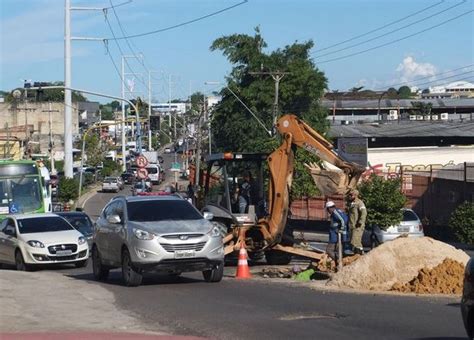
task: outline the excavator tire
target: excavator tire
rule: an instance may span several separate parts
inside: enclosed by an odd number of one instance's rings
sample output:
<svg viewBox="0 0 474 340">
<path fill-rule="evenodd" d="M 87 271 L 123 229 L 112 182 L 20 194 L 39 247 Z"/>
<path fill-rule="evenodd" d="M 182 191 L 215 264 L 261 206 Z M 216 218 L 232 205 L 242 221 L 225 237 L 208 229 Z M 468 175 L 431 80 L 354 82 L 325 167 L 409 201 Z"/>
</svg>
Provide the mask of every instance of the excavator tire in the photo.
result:
<svg viewBox="0 0 474 340">
<path fill-rule="evenodd" d="M 287 265 L 291 262 L 292 258 L 292 254 L 276 250 L 265 250 L 265 256 L 267 264 L 272 265 Z M 286 246 L 294 246 L 293 229 L 287 225 L 284 231 L 280 244 Z"/>
</svg>

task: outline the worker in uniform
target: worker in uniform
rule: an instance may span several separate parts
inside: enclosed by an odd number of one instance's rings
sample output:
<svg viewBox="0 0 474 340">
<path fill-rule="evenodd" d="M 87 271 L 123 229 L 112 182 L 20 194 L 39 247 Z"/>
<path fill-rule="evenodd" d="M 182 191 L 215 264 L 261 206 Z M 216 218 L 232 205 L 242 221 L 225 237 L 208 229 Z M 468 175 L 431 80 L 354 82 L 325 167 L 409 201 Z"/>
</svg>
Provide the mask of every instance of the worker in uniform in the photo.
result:
<svg viewBox="0 0 474 340">
<path fill-rule="evenodd" d="M 337 257 L 338 243 L 338 234 L 341 234 L 342 245 L 344 250 L 344 246 L 348 241 L 348 216 L 342 210 L 338 209 L 333 201 L 328 201 L 325 206 L 327 210 L 330 215 L 330 220 L 329 239 L 326 251 L 329 257 L 335 261 L 336 261 Z"/>
<path fill-rule="evenodd" d="M 364 202 L 359 198 L 359 191 L 354 189 L 349 192 L 348 196 L 350 204 L 349 205 L 349 225 L 351 236 L 351 240 L 350 242 L 354 253 L 360 254 L 364 254 L 362 243 L 362 238 L 365 227 L 367 212 Z"/>
</svg>

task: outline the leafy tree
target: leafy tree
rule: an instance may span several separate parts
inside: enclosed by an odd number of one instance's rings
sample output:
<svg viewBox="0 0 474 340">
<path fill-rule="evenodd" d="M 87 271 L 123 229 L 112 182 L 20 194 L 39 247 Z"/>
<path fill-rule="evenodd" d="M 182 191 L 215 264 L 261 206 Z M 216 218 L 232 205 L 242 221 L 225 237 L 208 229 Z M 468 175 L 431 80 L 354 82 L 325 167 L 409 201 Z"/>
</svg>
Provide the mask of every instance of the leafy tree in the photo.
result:
<svg viewBox="0 0 474 340">
<path fill-rule="evenodd" d="M 411 90 L 408 86 L 403 86 L 399 88 L 398 92 L 400 99 L 409 99 L 411 96 L 412 95 Z"/>
<path fill-rule="evenodd" d="M 424 116 L 432 114 L 431 113 L 432 107 L 432 103 L 416 102 L 411 102 L 412 108 L 410 111 L 410 114 L 415 115 L 420 115 Z"/>
<path fill-rule="evenodd" d="M 212 51 L 220 50 L 233 66 L 227 81 L 227 86 L 255 113 L 268 129 L 271 127 L 274 96 L 274 81 L 271 77 L 251 74 L 252 71 L 280 71 L 289 72 L 280 83 L 279 106 L 281 113 L 292 113 L 302 118 L 315 129 L 323 133 L 328 130 L 327 115 L 327 110 L 321 107 L 318 102 L 327 86 L 327 80 L 323 73 L 317 69 L 310 57 L 309 53 L 314 44 L 311 40 L 303 43 L 296 42 L 268 53 L 261 51 L 267 46 L 257 26 L 254 36 L 242 34 L 235 34 L 216 39 L 211 46 Z M 265 130 L 228 89 L 224 88 L 221 92 L 222 101 L 214 111 L 212 120 L 213 144 L 217 151 L 272 152 L 279 143 L 277 138 L 271 138 Z M 302 150 L 298 150 L 296 154 L 296 169 L 300 175 L 295 177 L 292 196 L 299 197 L 307 193 L 312 194 L 317 191 L 309 173 L 304 175 L 305 171 L 302 161 L 307 160 L 316 161 L 315 157 Z"/>
<path fill-rule="evenodd" d="M 359 190 L 360 190 L 361 197 L 365 204 L 367 209 L 367 225 L 378 225 L 381 229 L 386 230 L 389 226 L 399 224 L 403 217 L 401 209 L 405 206 L 407 200 L 405 196 L 401 191 L 401 183 L 400 179 L 385 179 L 376 175 L 372 175 L 367 181 L 362 183 Z"/>
<path fill-rule="evenodd" d="M 457 208 L 452 214 L 449 221 L 449 227 L 453 230 L 455 235 L 459 241 L 470 244 L 474 244 L 474 203 L 468 202 L 466 201 Z"/>
<path fill-rule="evenodd" d="M 101 142 L 98 136 L 94 134 L 90 135 L 87 135 L 85 141 L 86 142 L 85 147 L 85 151 L 87 158 L 87 164 L 95 168 L 104 161 L 108 149 L 106 144 Z"/>
<path fill-rule="evenodd" d="M 60 201 L 63 202 L 67 202 L 71 200 L 74 200 L 78 198 L 78 189 L 79 185 L 77 180 L 73 178 L 71 178 L 61 177 L 59 181 L 58 188 L 58 196 Z"/>
</svg>

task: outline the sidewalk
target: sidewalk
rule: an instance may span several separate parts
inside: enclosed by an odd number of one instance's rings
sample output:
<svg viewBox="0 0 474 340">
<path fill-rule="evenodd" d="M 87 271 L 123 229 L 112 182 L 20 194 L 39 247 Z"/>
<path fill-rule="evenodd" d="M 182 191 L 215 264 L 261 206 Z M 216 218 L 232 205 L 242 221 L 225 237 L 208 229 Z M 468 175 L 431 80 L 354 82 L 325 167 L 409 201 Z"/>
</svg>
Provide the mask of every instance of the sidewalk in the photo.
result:
<svg viewBox="0 0 474 340">
<path fill-rule="evenodd" d="M 12 270 L 1 270 L 0 283 L 0 338 L 5 340 L 7 333 L 36 333 L 47 332 L 51 333 L 65 332 L 77 335 L 84 332 L 142 333 L 156 335 L 165 335 L 154 325 L 145 325 L 134 317 L 119 309 L 114 305 L 115 299 L 112 293 L 97 284 L 66 277 L 62 274 L 48 271 L 28 272 L 19 272 Z M 22 335 L 16 338 L 24 338 Z"/>
</svg>

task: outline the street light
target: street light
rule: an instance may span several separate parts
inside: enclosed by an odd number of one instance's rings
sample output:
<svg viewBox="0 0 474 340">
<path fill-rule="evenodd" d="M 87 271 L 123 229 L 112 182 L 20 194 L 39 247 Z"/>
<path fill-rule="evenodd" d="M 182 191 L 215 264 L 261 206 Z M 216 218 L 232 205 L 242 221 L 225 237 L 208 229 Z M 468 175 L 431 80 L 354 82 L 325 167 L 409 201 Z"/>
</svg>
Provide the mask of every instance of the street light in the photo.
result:
<svg viewBox="0 0 474 340">
<path fill-rule="evenodd" d="M 223 84 L 219 82 L 215 82 L 209 81 L 204 83 L 206 84 L 204 85 L 223 85 L 245 108 L 257 121 L 260 126 L 264 128 L 265 132 L 271 137 L 272 137 L 272 131 L 267 129 L 263 122 L 259 119 L 255 113 L 241 100 L 228 86 Z"/>
</svg>

